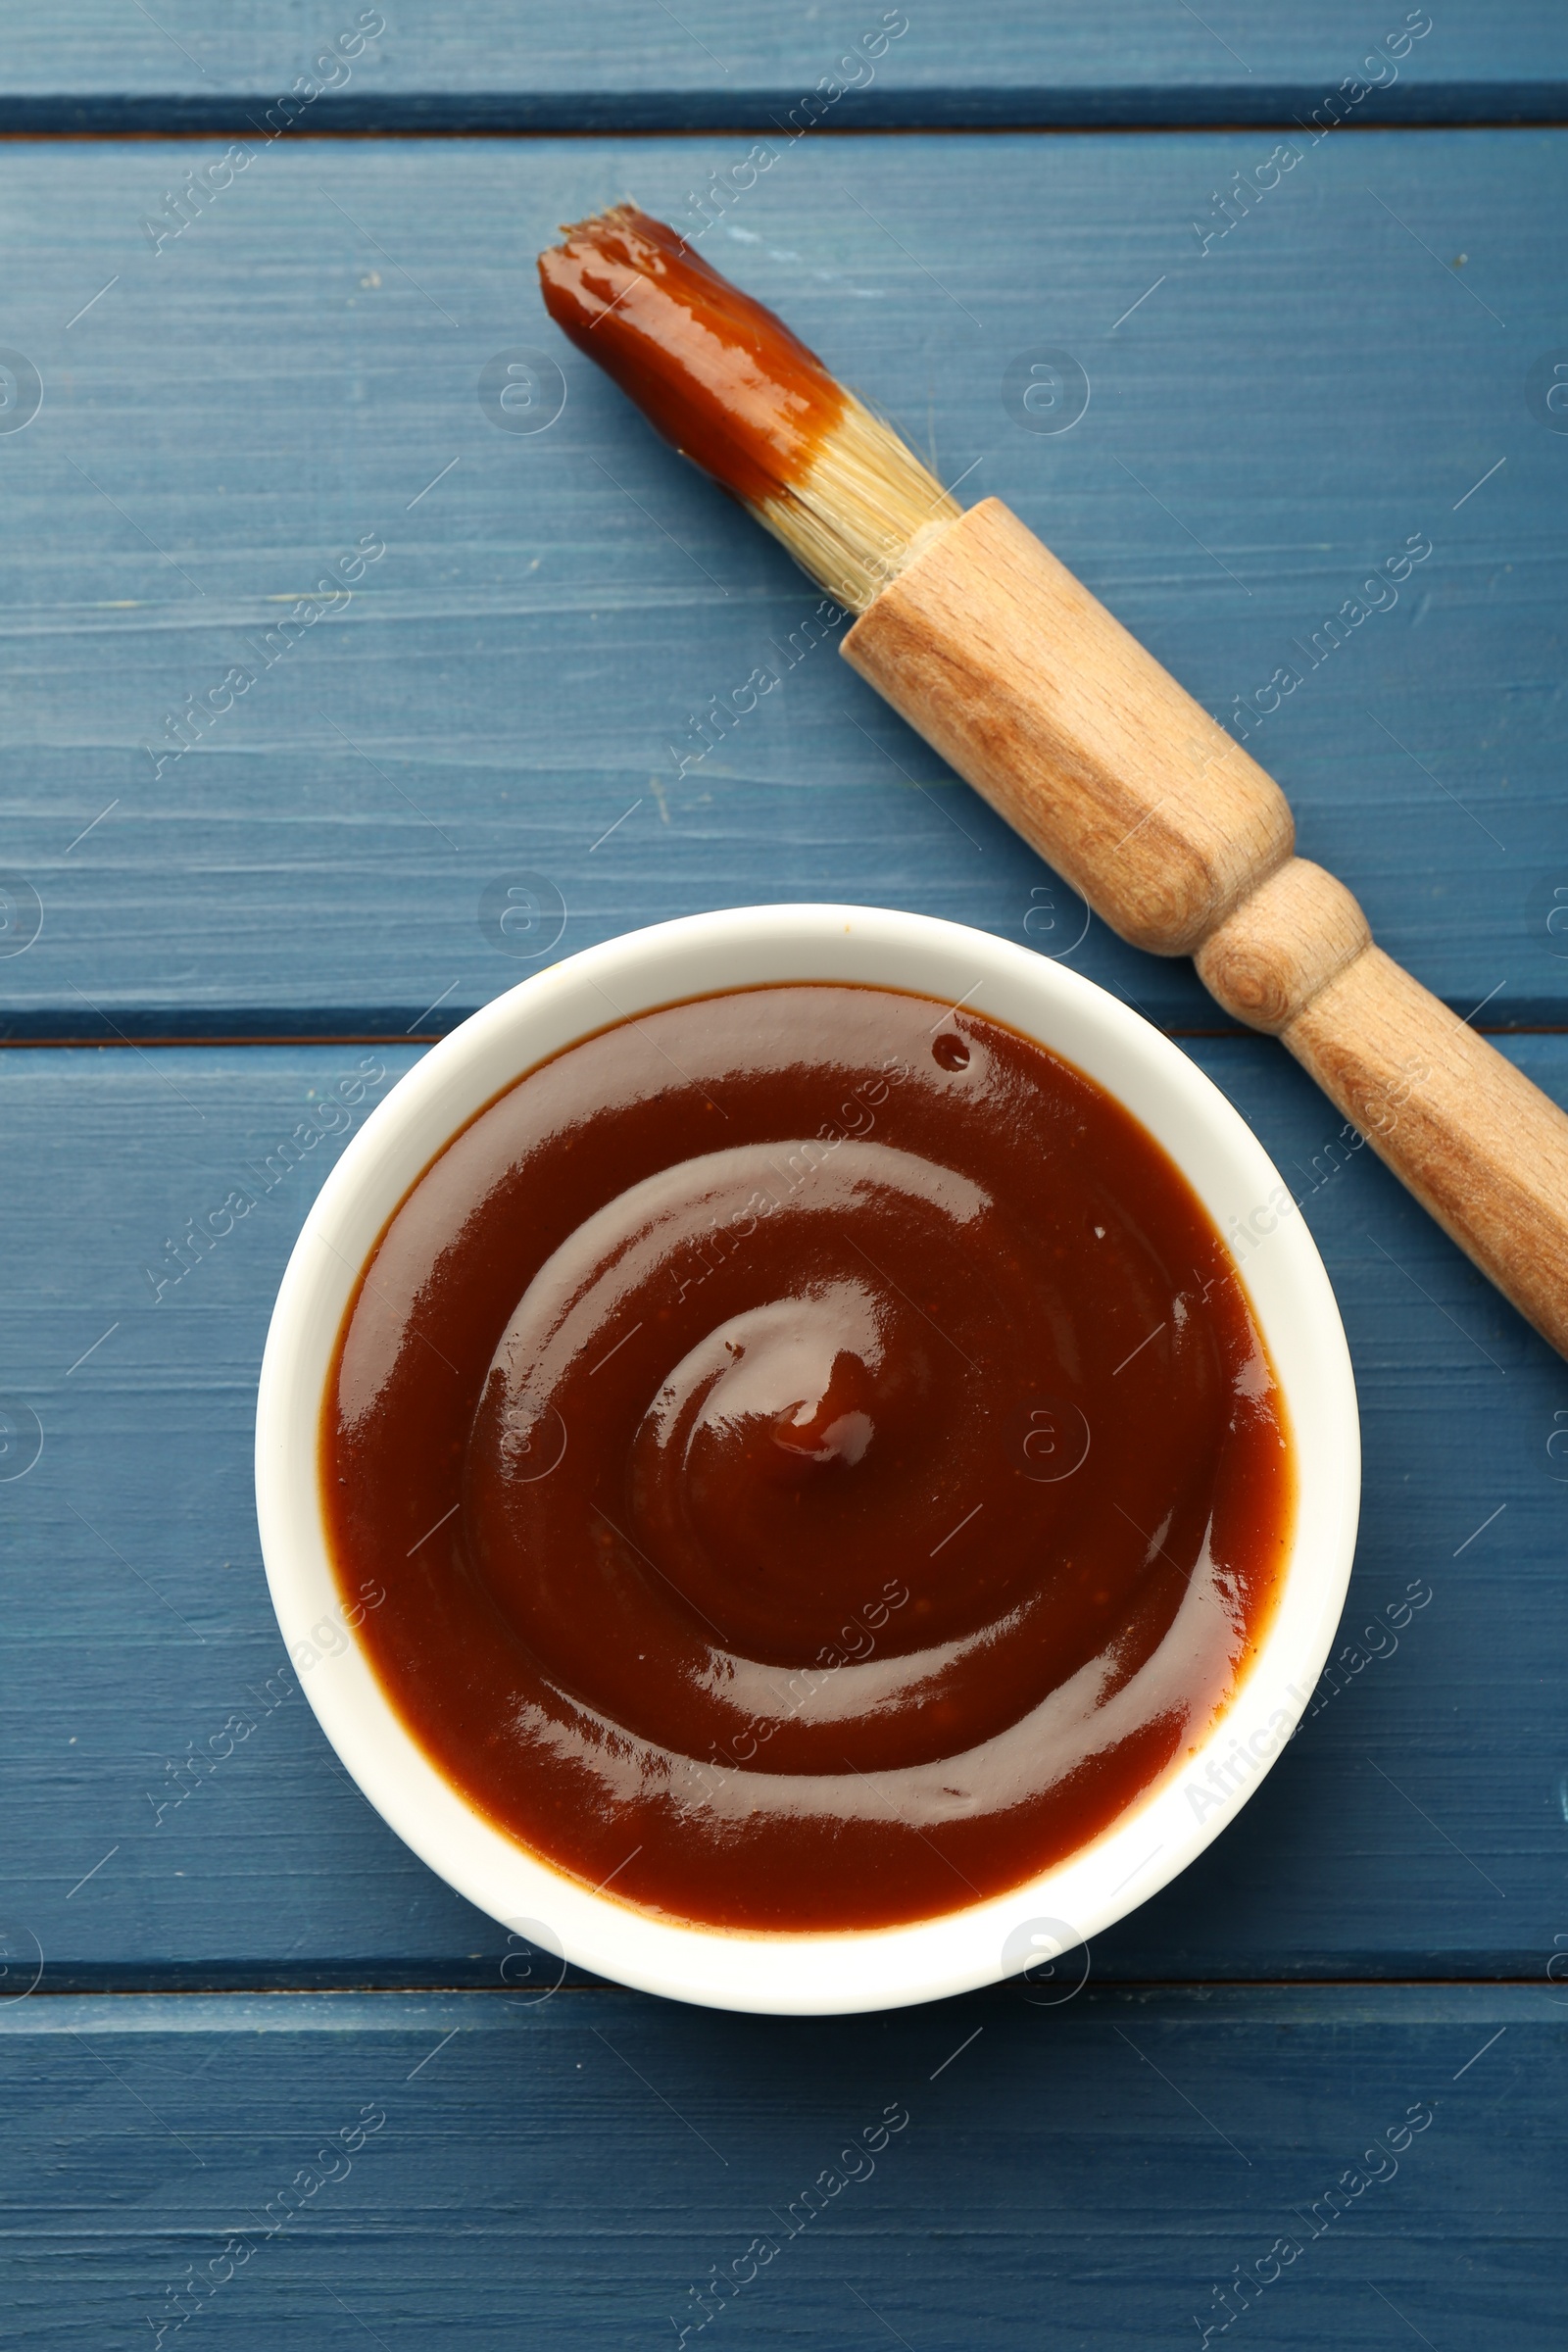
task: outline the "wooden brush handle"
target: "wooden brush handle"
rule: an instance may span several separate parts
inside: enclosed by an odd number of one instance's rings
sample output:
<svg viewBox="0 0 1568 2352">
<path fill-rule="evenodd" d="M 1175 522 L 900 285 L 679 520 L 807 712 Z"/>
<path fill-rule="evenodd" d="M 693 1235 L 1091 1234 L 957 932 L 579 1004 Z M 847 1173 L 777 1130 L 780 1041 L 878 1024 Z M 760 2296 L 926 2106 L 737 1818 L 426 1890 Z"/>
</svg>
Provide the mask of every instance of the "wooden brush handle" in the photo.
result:
<svg viewBox="0 0 1568 2352">
<path fill-rule="evenodd" d="M 1002 503 L 989 499 L 934 537 L 869 607 L 843 641 L 844 656 L 1128 941 L 1155 953 L 1192 955 L 1210 993 L 1238 1019 L 1278 1036 L 1452 1238 L 1560 1352 L 1568 1355 L 1568 1116 L 1374 945 L 1357 901 L 1326 871 L 1294 856 L 1294 821 L 1282 791 Z"/>
</svg>

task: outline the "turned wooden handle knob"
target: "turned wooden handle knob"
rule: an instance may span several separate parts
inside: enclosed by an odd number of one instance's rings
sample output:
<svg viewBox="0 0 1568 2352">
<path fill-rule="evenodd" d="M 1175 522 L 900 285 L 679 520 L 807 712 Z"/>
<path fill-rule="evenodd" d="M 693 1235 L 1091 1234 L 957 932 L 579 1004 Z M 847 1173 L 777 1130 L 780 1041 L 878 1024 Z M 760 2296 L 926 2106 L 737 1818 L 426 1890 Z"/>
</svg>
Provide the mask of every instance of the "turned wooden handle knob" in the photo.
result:
<svg viewBox="0 0 1568 2352">
<path fill-rule="evenodd" d="M 1280 1035 L 1321 991 L 1371 945 L 1370 928 L 1356 899 L 1324 868 L 1294 857 L 1270 873 L 1210 932 L 1196 954 L 1199 974 L 1220 1004 L 1250 1026 Z"/>
<path fill-rule="evenodd" d="M 1294 856 L 1294 821 L 1281 790 L 1000 501 L 988 500 L 934 536 L 867 609 L 843 641 L 843 655 L 1080 893 L 1119 935 L 1153 953 L 1194 955 L 1203 983 L 1234 1017 L 1279 1037 L 1440 1223 L 1558 1349 L 1568 1355 L 1568 1118 L 1511 1064 L 1377 949 L 1354 896 L 1322 868 Z"/>
</svg>

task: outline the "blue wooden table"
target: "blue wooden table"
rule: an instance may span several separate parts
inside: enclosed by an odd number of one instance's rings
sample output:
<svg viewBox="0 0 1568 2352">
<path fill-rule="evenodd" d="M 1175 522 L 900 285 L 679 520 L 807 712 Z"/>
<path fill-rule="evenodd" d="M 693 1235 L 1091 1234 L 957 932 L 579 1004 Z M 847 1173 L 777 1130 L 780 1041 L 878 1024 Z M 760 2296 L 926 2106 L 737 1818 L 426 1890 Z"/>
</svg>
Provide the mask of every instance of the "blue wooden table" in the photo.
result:
<svg viewBox="0 0 1568 2352">
<path fill-rule="evenodd" d="M 1304 846 L 1355 887 L 1386 945 L 1557 1097 L 1568 1101 L 1568 830 L 1564 818 L 1568 297 L 1568 18 L 1547 0 L 1270 11 L 1228 1 L 769 12 L 693 0 L 556 9 L 68 0 L 9 30 L 0 72 L 0 494 L 7 523 L 1 644 L 0 1184 L 8 1241 L 0 1336 L 0 1524 L 6 1537 L 0 2040 L 9 2340 L 47 2352 L 189 2341 L 238 2352 L 733 2344 L 1142 2351 L 1170 2342 L 1544 2352 L 1564 2338 L 1562 2108 L 1568 2088 L 1568 1371 L 1469 1268 L 1273 1045 L 1232 1032 L 1191 975 L 1118 944 L 809 632 L 816 598 L 774 546 L 662 446 L 543 318 L 531 262 L 556 225 L 619 195 L 711 226 L 706 248 L 896 418 L 946 478 L 1005 497 L 1288 787 Z M 346 1136 L 432 1038 L 543 961 L 640 923 L 710 906 L 828 896 L 965 919 L 1075 963 L 1177 1035 L 1251 1121 L 1297 1192 L 1340 1293 L 1365 1417 L 1364 1527 L 1342 1639 L 1300 1737 L 1221 1841 L 1060 1983 L 875 2019 L 768 2022 L 682 2010 L 551 1969 L 413 1860 L 336 1766 L 274 1628 L 257 1551 L 249 1457 L 255 1379 L 272 1294 L 309 1201 Z M 1009 388 L 1040 353 L 1066 354 L 1087 397 L 1068 430 L 1042 433 Z M 517 354 L 560 375 L 565 402 L 543 431 L 515 432 L 493 388 Z M 526 873 L 554 912 L 521 959 L 485 914 L 488 889 Z M 1396 600 L 1338 638 L 1324 626 L 1376 564 L 1428 543 Z M 700 760 L 694 725 L 763 662 L 782 685 Z M 766 136 L 778 161 L 738 194 L 734 168 Z"/>
</svg>

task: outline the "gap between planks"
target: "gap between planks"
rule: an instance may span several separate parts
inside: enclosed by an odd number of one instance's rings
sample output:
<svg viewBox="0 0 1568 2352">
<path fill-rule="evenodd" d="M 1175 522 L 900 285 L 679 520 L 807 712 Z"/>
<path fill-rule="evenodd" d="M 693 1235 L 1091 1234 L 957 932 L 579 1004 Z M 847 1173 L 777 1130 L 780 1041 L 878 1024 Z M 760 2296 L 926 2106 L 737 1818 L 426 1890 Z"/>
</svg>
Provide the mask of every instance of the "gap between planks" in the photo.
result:
<svg viewBox="0 0 1568 2352">
<path fill-rule="evenodd" d="M 265 1982 L 214 1984 L 119 1984 L 107 1986 L 36 1986 L 27 1999 L 62 2001 L 117 1999 L 374 1998 L 482 1997 L 515 2000 L 517 1987 L 504 1983 L 463 1983 L 434 1979 L 394 1984 L 348 1981 L 330 1984 Z M 1370 1992 L 1435 1993 L 1483 1989 L 1553 1989 L 1541 1975 L 1479 1975 L 1435 1977 L 1249 1978 L 1092 1979 L 1093 1989 L 1102 1995 L 1298 1993 L 1353 1995 Z M 563 1982 L 549 1998 L 567 1994 L 606 1993 L 643 2001 L 661 1998 L 613 1981 L 584 1978 Z M 1003 1998 L 1010 1988 L 1007 1981 L 950 1997 L 973 2003 Z M 695 2005 L 672 2000 L 662 2005 L 682 2011 Z M 862 2014 L 892 2016 L 893 2010 Z"/>
<path fill-rule="evenodd" d="M 1245 121 L 1041 123 L 1036 122 L 877 123 L 821 126 L 798 135 L 831 141 L 876 138 L 1071 138 L 1265 135 L 1300 126 L 1296 115 L 1264 116 Z M 564 141 L 661 141 L 748 138 L 765 126 L 756 121 L 738 123 L 566 127 L 389 125 L 375 128 L 319 126 L 289 130 L 290 144 L 383 143 L 393 139 L 436 142 L 558 143 Z M 193 145 L 240 135 L 254 123 L 242 107 L 258 100 L 236 103 L 235 115 L 216 115 L 205 127 L 76 129 L 0 128 L 0 145 L 175 143 Z M 1435 116 L 1396 121 L 1346 122 L 1336 126 L 1337 134 L 1560 131 L 1568 127 L 1568 116 L 1508 116 L 1456 120 Z"/>
</svg>

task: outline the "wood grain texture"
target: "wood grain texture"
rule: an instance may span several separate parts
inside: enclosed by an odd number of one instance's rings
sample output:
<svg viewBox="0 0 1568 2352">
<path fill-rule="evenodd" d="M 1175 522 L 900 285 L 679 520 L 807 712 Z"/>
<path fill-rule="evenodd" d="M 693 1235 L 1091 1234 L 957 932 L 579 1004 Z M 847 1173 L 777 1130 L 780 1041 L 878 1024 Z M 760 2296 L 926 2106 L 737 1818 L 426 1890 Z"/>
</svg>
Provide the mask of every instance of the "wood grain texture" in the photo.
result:
<svg viewBox="0 0 1568 2352">
<path fill-rule="evenodd" d="M 1560 2341 L 1568 2011 L 1550 1986 L 1115 1992 L 1091 1981 L 1074 2000 L 1039 2008 L 1007 1992 L 872 2019 L 803 2021 L 725 2017 L 605 1990 L 564 1991 L 534 2007 L 503 1994 L 19 2001 L 0 2011 L 0 2084 L 11 2120 L 1 2204 L 8 2320 L 30 2352 L 74 2351 L 216 2343 L 228 2352 L 515 2352 L 515 2347 L 689 2344 L 862 2347 L 893 2339 L 920 2352 L 1039 2343 L 1092 2352 L 1241 2340 L 1292 2352 L 1386 2352 L 1398 2342 L 1553 2352 Z M 1243 2272 L 1246 2320 L 1214 2294 Z"/>
<path fill-rule="evenodd" d="M 1444 1228 L 1561 1353 L 1568 1354 L 1568 1118 L 1509 1063 L 1376 948 L 1368 948 L 1323 987 L 1281 1032 L 1285 1044 Z"/>
<path fill-rule="evenodd" d="M 1295 824 L 1281 789 L 1000 500 L 987 498 L 920 549 L 861 615 L 842 641 L 843 658 L 1081 893 L 1095 912 L 1129 943 L 1160 956 L 1188 955 L 1291 856 Z"/>
<path fill-rule="evenodd" d="M 254 1384 L 271 1301 L 290 1246 L 327 1162 L 412 1051 L 262 1048 L 10 1052 L 0 1056 L 0 1197 L 28 1247 L 10 1254 L 0 1339 L 0 1391 L 41 1427 L 42 1455 L 0 1489 L 8 1575 L 0 1761 L 6 1787 L 4 1916 L 16 1936 L 36 1938 L 50 1986 L 499 1982 L 509 1940 L 411 1856 L 337 1769 L 302 1695 L 307 1677 L 332 1672 L 332 1628 L 317 1660 L 289 1673 L 268 1599 L 255 1538 L 251 1454 Z M 1361 1399 L 1366 1466 L 1361 1544 L 1332 1671 L 1297 1742 L 1200 1863 L 1103 1940 L 1096 1970 L 1128 1980 L 1541 1974 L 1565 1933 L 1562 1695 L 1568 1653 L 1560 1562 L 1568 1488 L 1568 1375 L 1267 1040 L 1204 1041 L 1197 1055 L 1255 1126 L 1319 1241 L 1343 1305 Z M 1568 1093 L 1568 1040 L 1513 1040 L 1509 1054 L 1559 1098 Z M 1266 1250 L 1281 1209 L 1261 1202 L 1237 1250 Z M 223 1206 L 242 1186 L 257 1204 L 237 1217 Z"/>
<path fill-rule="evenodd" d="M 167 0 L 156 12 L 131 11 L 111 0 L 76 0 L 55 13 L 26 12 L 7 33 L 0 123 L 5 129 L 244 129 L 261 108 L 305 79 L 323 89 L 309 111 L 313 126 L 390 129 L 662 129 L 729 125 L 774 131 L 808 95 L 843 89 L 822 120 L 854 126 L 1275 122 L 1289 125 L 1359 72 L 1379 81 L 1356 110 L 1362 120 L 1462 122 L 1559 119 L 1568 89 L 1568 37 L 1551 0 L 1453 0 L 1436 13 L 1319 0 L 1309 11 L 1278 11 L 1250 0 L 1216 0 L 1199 15 L 1170 0 L 1124 0 L 1108 24 L 1066 0 L 1002 0 L 980 12 L 942 0 L 906 12 L 838 0 L 804 11 L 738 10 L 719 0 L 695 0 L 675 13 L 643 0 L 594 0 L 567 13 L 541 0 L 406 0 L 392 9 L 301 7 L 298 0 L 244 0 L 216 16 L 198 0 Z M 366 16 L 383 16 L 386 28 L 356 57 L 350 77 L 317 60 Z M 1432 29 L 1405 47 L 1396 78 L 1363 61 L 1414 15 Z M 866 37 L 900 17 L 908 27 L 864 69 Z"/>
<path fill-rule="evenodd" d="M 1310 861 L 1294 856 L 1264 879 L 1203 940 L 1194 958 L 1200 976 L 1219 1004 L 1248 1025 L 1272 1035 L 1281 1035 L 1320 992 L 1372 944 L 1363 909 L 1344 884 Z"/>
<path fill-rule="evenodd" d="M 0 149 L 0 211 L 13 260 L 2 341 L 31 358 L 45 386 L 38 416 L 0 439 L 9 555 L 0 607 L 6 864 L 36 897 L 42 930 L 0 963 L 0 1025 L 13 1036 L 385 1033 L 447 1027 L 521 970 L 480 931 L 480 893 L 501 874 L 538 872 L 564 902 L 558 954 L 662 915 L 758 899 L 860 897 L 956 917 L 1058 953 L 1169 1024 L 1215 1021 L 1194 975 L 1116 942 L 816 638 L 815 598 L 765 536 L 668 451 L 544 319 L 531 262 L 556 225 L 627 189 L 666 216 L 745 148 L 715 140 L 277 144 L 156 254 L 140 224 L 212 150 L 153 144 Z M 886 412 L 966 498 L 1001 495 L 1210 712 L 1254 711 L 1247 746 L 1288 791 L 1303 852 L 1348 880 L 1384 946 L 1455 1008 L 1491 1023 L 1555 1021 L 1568 1001 L 1568 852 L 1560 799 L 1567 442 L 1525 400 L 1534 360 L 1567 340 L 1568 141 L 1528 132 L 1344 134 L 1321 141 L 1231 233 L 1200 253 L 1191 225 L 1232 171 L 1259 166 L 1277 142 L 1253 137 L 824 139 L 794 149 L 713 230 L 712 253 Z M 476 396 L 485 365 L 522 347 L 562 366 L 567 406 L 544 432 L 498 430 Z M 1057 435 L 1021 424 L 1015 366 L 1043 348 L 1075 355 L 1092 390 L 1080 421 Z M 380 533 L 387 556 L 270 667 L 252 649 L 365 533 Z M 156 774 L 145 745 L 242 663 L 257 680 L 190 752 Z M 1383 610 L 1329 627 L 1368 574 L 1421 531 L 1434 547 Z M 760 665 L 780 682 L 703 758 L 691 714 L 732 706 Z"/>
</svg>

